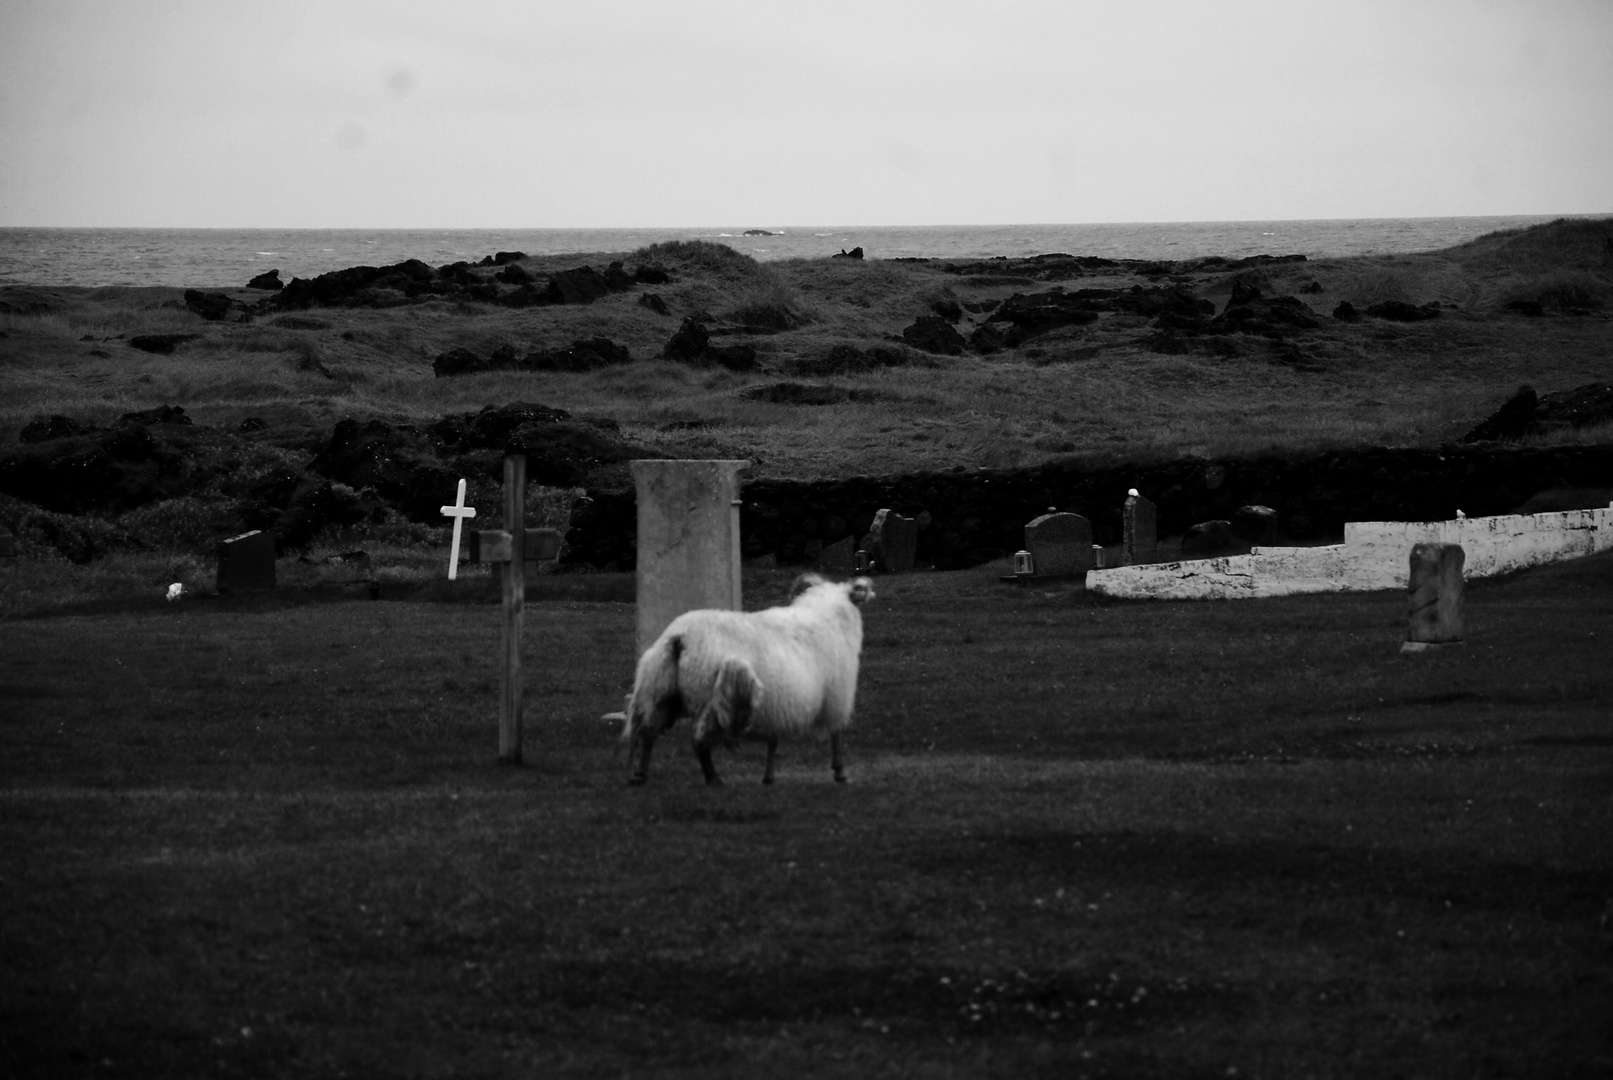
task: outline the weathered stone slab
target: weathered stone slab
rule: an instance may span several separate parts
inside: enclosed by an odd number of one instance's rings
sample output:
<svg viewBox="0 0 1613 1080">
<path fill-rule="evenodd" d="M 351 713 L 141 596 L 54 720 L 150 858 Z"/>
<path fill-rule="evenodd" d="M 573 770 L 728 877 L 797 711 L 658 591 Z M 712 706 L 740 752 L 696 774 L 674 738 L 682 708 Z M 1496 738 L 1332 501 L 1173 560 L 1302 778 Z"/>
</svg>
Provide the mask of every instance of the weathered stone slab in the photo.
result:
<svg viewBox="0 0 1613 1080">
<path fill-rule="evenodd" d="M 1123 505 L 1123 542 L 1122 561 L 1126 566 L 1153 562 L 1157 556 L 1157 511 L 1154 503 L 1133 489 Z"/>
<path fill-rule="evenodd" d="M 739 474 L 750 462 L 741 460 L 634 460 L 631 464 L 637 495 L 637 645 L 641 654 L 676 616 L 692 609 L 741 609 L 741 561 L 739 511 Z"/>
<path fill-rule="evenodd" d="M 1243 553 L 1243 546 L 1234 534 L 1231 522 L 1226 520 L 1214 520 L 1193 525 L 1184 533 L 1180 552 L 1182 559 L 1203 559 Z"/>
<path fill-rule="evenodd" d="M 848 536 L 841 540 L 824 547 L 815 561 L 815 565 L 818 570 L 828 575 L 849 576 L 854 572 L 855 563 L 856 542 L 854 537 Z"/>
<path fill-rule="evenodd" d="M 1429 645 L 1443 645 L 1461 641 L 1464 635 L 1465 593 L 1463 572 L 1465 555 L 1461 545 L 1444 543 L 1418 543 L 1412 547 L 1409 560 L 1408 625 L 1403 652 L 1423 652 Z"/>
<path fill-rule="evenodd" d="M 1231 524 L 1233 535 L 1245 543 L 1252 545 L 1269 545 L 1275 542 L 1279 533 L 1277 512 L 1269 507 L 1258 505 L 1246 505 L 1239 508 L 1232 517 Z"/>
<path fill-rule="evenodd" d="M 221 593 L 235 593 L 276 589 L 275 564 L 275 545 L 273 533 L 255 530 L 220 542 L 217 546 L 217 571 L 216 588 Z"/>
<path fill-rule="evenodd" d="M 1024 548 L 1031 553 L 1034 573 L 1039 577 L 1056 577 L 1084 573 L 1094 567 L 1091 521 L 1081 515 L 1065 512 L 1049 512 L 1034 519 L 1024 527 Z"/>
<path fill-rule="evenodd" d="M 915 560 L 918 527 L 915 519 L 902 516 L 889 509 L 880 509 L 876 514 L 865 544 L 873 569 L 889 573 L 911 573 Z"/>
</svg>

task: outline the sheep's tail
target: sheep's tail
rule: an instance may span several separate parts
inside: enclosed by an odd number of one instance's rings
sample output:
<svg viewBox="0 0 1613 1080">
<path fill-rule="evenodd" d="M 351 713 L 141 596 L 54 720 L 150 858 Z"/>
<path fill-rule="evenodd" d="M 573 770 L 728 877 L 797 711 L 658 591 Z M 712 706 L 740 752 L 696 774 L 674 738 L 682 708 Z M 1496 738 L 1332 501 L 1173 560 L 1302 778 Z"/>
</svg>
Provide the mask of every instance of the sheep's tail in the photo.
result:
<svg viewBox="0 0 1613 1080">
<path fill-rule="evenodd" d="M 708 703 L 696 721 L 693 736 L 697 745 L 711 738 L 719 738 L 731 745 L 744 734 L 763 698 L 764 688 L 751 665 L 744 659 L 730 656 L 717 666 Z"/>
<path fill-rule="evenodd" d="M 684 640 L 680 634 L 658 639 L 639 660 L 633 692 L 628 695 L 620 744 L 631 745 L 638 738 L 641 730 L 653 724 L 665 724 L 665 718 L 661 714 L 679 698 L 678 665 L 684 650 Z"/>
</svg>

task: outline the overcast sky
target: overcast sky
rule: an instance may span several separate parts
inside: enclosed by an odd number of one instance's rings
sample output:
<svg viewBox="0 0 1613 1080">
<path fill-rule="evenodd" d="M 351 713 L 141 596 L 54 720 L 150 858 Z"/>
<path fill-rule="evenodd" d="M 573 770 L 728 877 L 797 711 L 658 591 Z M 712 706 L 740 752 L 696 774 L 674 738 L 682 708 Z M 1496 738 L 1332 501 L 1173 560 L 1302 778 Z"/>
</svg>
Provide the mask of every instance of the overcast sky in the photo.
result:
<svg viewBox="0 0 1613 1080">
<path fill-rule="evenodd" d="M 1613 212 L 1613 1 L 1135 2 L 856 2 L 672 0 L 565 3 L 0 0 L 0 225 L 291 227 L 540 227 L 1058 223 Z"/>
</svg>

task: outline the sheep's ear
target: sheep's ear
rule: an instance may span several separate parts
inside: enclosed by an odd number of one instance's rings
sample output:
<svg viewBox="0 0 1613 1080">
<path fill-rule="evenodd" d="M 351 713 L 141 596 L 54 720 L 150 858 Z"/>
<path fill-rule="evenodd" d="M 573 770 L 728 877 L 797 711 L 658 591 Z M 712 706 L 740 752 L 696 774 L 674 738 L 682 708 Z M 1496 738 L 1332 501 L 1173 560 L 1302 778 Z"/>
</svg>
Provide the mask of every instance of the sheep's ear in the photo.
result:
<svg viewBox="0 0 1613 1080">
<path fill-rule="evenodd" d="M 789 592 L 789 599 L 792 601 L 801 594 L 814 586 L 824 583 L 825 579 L 821 575 L 809 572 L 799 575 L 794 581 Z"/>
<path fill-rule="evenodd" d="M 847 584 L 849 599 L 855 604 L 862 604 L 876 596 L 870 577 L 862 576 L 854 579 Z"/>
</svg>

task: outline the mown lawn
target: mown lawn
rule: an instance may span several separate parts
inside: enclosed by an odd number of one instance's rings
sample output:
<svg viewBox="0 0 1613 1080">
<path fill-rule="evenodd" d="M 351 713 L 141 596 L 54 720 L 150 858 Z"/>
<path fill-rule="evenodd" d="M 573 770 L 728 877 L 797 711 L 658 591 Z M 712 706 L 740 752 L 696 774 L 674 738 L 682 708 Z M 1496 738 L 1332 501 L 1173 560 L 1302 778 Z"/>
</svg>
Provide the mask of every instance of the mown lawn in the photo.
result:
<svg viewBox="0 0 1613 1080">
<path fill-rule="evenodd" d="M 833 785 L 822 745 L 785 746 L 779 784 L 761 788 L 759 747 L 718 758 L 729 784 L 707 790 L 681 738 L 664 741 L 648 786 L 632 790 L 603 712 L 617 708 L 632 667 L 632 605 L 574 599 L 530 605 L 526 767 L 496 767 L 497 608 L 463 603 L 204 599 L 0 621 L 0 1074 L 20 1076 L 1586 1076 L 1613 1066 L 1613 557 L 1604 556 L 1470 587 L 1468 644 L 1424 660 L 1399 658 L 1403 598 L 1392 594 L 1216 604 L 1097 605 L 1077 588 L 1015 589 L 984 570 L 883 579 L 868 609 L 859 722 L 850 745 L 851 784 Z M 750 577 L 755 606 L 783 595 L 787 574 Z"/>
</svg>

